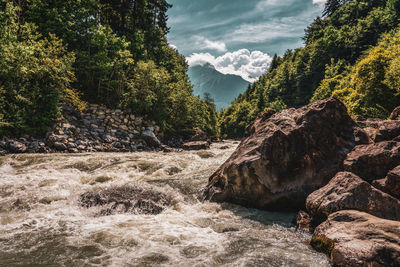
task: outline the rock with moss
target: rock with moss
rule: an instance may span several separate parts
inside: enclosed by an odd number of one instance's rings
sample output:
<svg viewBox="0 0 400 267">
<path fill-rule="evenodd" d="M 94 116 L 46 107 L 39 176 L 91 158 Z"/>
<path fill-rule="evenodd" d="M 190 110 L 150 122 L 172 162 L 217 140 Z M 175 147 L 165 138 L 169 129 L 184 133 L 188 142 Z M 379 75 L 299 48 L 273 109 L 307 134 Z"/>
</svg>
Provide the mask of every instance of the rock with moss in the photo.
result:
<svg viewBox="0 0 400 267">
<path fill-rule="evenodd" d="M 318 226 L 315 230 L 311 244 L 315 248 L 328 254 L 334 266 L 400 266 L 400 222 L 378 218 L 367 213 L 353 210 L 345 210 L 331 214 L 325 222 Z"/>
</svg>

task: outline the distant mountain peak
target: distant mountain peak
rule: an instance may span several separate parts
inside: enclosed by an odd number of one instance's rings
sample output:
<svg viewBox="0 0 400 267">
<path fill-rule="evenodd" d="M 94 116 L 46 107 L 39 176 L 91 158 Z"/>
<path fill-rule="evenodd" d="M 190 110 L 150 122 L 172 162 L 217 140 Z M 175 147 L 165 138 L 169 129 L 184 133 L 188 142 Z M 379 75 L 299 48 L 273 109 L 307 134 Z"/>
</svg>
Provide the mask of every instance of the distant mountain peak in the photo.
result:
<svg viewBox="0 0 400 267">
<path fill-rule="evenodd" d="M 209 63 L 205 63 L 207 64 L 193 66 L 188 69 L 188 74 L 194 86 L 193 90 L 195 95 L 199 95 L 203 98 L 204 93 L 209 93 L 214 100 L 218 110 L 225 108 L 241 93 L 245 91 L 247 87 L 250 83 L 241 77 L 237 75 L 231 74 L 224 74 L 216 70 L 214 66 Z"/>
</svg>

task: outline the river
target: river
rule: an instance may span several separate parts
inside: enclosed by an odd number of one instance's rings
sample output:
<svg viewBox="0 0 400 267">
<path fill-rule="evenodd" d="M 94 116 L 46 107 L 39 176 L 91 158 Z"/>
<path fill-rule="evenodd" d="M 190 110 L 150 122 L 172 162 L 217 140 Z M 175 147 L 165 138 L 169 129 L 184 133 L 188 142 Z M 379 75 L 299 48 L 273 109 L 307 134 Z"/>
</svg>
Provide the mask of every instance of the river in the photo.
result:
<svg viewBox="0 0 400 267">
<path fill-rule="evenodd" d="M 192 266 L 330 266 L 327 257 L 312 250 L 308 244 L 311 235 L 296 232 L 291 222 L 296 214 L 275 213 L 246 208 L 231 204 L 203 203 L 198 200 L 199 193 L 207 182 L 207 178 L 227 159 L 237 146 L 234 142 L 212 144 L 211 150 L 172 153 L 152 152 L 122 153 L 54 154 L 23 154 L 0 157 L 0 266 Z M 89 192 L 102 196 L 107 193 L 109 188 L 125 188 L 130 186 L 142 192 L 156 192 L 162 196 L 163 210 L 155 214 L 147 213 L 135 206 L 128 209 L 113 206 L 110 210 L 110 204 L 87 206 L 82 205 L 82 194 Z"/>
</svg>

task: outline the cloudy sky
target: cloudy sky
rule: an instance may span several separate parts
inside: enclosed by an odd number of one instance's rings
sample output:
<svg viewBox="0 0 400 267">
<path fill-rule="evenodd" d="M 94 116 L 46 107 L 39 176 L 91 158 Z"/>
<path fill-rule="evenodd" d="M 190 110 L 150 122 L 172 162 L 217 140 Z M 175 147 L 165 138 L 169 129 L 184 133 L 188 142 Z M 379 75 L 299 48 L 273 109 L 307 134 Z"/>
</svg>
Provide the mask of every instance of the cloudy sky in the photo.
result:
<svg viewBox="0 0 400 267">
<path fill-rule="evenodd" d="M 169 44 L 177 47 L 180 52 L 187 57 L 190 65 L 196 65 L 210 63 L 220 72 L 240 75 L 245 79 L 252 82 L 262 74 L 266 72 L 272 56 L 276 53 L 281 56 L 286 50 L 303 46 L 301 38 L 303 36 L 305 27 L 312 22 L 315 17 L 321 14 L 325 0 L 168 0 L 173 6 L 169 11 L 169 24 L 171 31 L 168 35 Z"/>
</svg>

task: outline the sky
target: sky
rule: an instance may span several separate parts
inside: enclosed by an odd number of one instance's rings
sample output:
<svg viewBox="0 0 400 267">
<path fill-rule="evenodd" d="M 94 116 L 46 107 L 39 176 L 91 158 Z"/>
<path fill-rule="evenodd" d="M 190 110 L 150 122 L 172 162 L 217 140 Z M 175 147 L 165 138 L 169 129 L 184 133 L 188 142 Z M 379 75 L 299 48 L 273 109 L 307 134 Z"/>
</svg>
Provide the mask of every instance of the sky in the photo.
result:
<svg viewBox="0 0 400 267">
<path fill-rule="evenodd" d="M 238 75 L 250 82 L 254 82 L 258 77 L 266 72 L 274 54 L 282 55 L 288 49 L 302 47 L 303 43 L 301 38 L 304 34 L 304 30 L 316 17 L 321 15 L 326 0 L 167 0 L 173 6 L 168 12 L 169 17 L 168 24 L 171 29 L 167 37 L 171 46 L 177 48 L 187 59 L 190 66 L 201 65 L 209 63 L 222 73 Z"/>
</svg>

